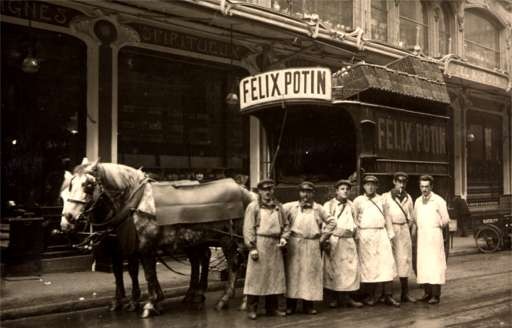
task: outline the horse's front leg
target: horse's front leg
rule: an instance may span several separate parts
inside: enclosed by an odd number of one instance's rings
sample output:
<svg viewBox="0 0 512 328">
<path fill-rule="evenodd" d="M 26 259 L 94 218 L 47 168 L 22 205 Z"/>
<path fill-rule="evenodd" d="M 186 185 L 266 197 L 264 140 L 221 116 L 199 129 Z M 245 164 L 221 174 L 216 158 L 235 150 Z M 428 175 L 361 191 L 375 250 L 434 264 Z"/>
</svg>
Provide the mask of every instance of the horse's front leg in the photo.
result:
<svg viewBox="0 0 512 328">
<path fill-rule="evenodd" d="M 164 296 L 157 278 L 156 269 L 156 259 L 154 254 L 144 254 L 141 259 L 147 283 L 149 300 L 145 305 L 141 317 L 143 318 L 147 318 L 155 314 L 155 315 L 159 314 L 158 304 L 164 297 Z"/>
<path fill-rule="evenodd" d="M 198 247 L 196 254 L 200 260 L 200 279 L 198 285 L 197 291 L 193 302 L 197 304 L 196 308 L 201 310 L 205 300 L 205 293 L 207 292 L 208 282 L 209 267 L 211 255 L 211 251 L 208 246 Z"/>
<path fill-rule="evenodd" d="M 109 308 L 110 311 L 116 311 L 121 310 L 123 305 L 123 301 L 125 297 L 125 293 L 123 277 L 123 259 L 120 252 L 116 250 L 112 250 L 112 270 L 114 275 L 116 288 L 115 295 L 114 299 L 113 299 Z"/>
<path fill-rule="evenodd" d="M 132 289 L 131 298 L 130 302 L 126 305 L 125 310 L 131 312 L 136 311 L 139 307 L 139 303 L 141 295 L 140 285 L 138 280 L 139 266 L 139 259 L 137 255 L 131 255 L 128 259 L 128 269 L 132 282 Z"/>
<path fill-rule="evenodd" d="M 239 265 L 236 256 L 237 256 L 236 252 L 236 248 L 231 245 L 228 247 L 222 247 L 225 256 L 227 261 L 228 269 L 228 280 L 223 294 L 217 303 L 215 309 L 219 311 L 227 307 L 230 299 L 234 296 L 235 292 L 235 286 Z"/>
<path fill-rule="evenodd" d="M 193 300 L 196 293 L 197 288 L 199 280 L 199 261 L 196 255 L 196 252 L 190 247 L 185 249 L 185 253 L 190 263 L 191 267 L 191 273 L 190 277 L 189 288 L 186 293 L 182 301 L 182 302 L 187 303 L 191 303 Z"/>
</svg>

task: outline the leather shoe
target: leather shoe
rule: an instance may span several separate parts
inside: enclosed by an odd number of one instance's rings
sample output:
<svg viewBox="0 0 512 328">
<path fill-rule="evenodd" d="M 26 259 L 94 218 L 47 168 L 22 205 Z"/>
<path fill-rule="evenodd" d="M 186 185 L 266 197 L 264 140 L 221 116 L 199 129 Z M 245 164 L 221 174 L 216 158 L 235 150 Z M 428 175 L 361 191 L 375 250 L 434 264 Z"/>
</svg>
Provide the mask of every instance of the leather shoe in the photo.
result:
<svg viewBox="0 0 512 328">
<path fill-rule="evenodd" d="M 428 294 L 424 294 L 423 297 L 420 298 L 419 301 L 424 302 L 428 302 L 432 297 L 432 296 Z"/>
<path fill-rule="evenodd" d="M 371 298 L 367 298 L 362 302 L 366 305 L 371 306 L 375 306 L 377 302 L 375 299 L 370 297 Z"/>
<path fill-rule="evenodd" d="M 364 306 L 364 304 L 360 302 L 358 302 L 354 300 L 351 297 L 346 304 L 351 307 L 358 308 L 360 308 Z"/>
<path fill-rule="evenodd" d="M 311 307 L 312 308 L 308 308 L 305 312 L 305 314 L 312 315 L 316 315 L 318 313 L 316 309 Z"/>
<path fill-rule="evenodd" d="M 257 313 L 253 311 L 249 311 L 247 315 L 248 318 L 252 320 L 255 320 L 257 317 Z"/>
<path fill-rule="evenodd" d="M 295 313 L 297 311 L 293 308 L 287 308 L 286 311 L 286 315 L 291 315 Z"/>
<path fill-rule="evenodd" d="M 339 305 L 338 304 L 336 300 L 333 300 L 329 302 L 328 305 L 330 308 L 335 308 Z"/>
<path fill-rule="evenodd" d="M 428 304 L 434 305 L 435 304 L 439 304 L 440 302 L 440 298 L 436 296 L 433 296 L 429 301 L 428 299 Z"/>
<path fill-rule="evenodd" d="M 390 296 L 386 296 L 385 299 L 385 304 L 386 304 L 391 306 L 400 307 L 400 303 L 395 300 Z"/>
<path fill-rule="evenodd" d="M 408 303 L 406 302 L 415 303 L 416 301 L 416 299 L 407 294 L 403 295 L 401 295 L 401 303 Z"/>
<path fill-rule="evenodd" d="M 266 313 L 268 313 L 268 315 L 273 316 L 279 316 L 283 317 L 287 315 L 287 312 L 285 311 L 278 310 L 274 310 Z"/>
</svg>

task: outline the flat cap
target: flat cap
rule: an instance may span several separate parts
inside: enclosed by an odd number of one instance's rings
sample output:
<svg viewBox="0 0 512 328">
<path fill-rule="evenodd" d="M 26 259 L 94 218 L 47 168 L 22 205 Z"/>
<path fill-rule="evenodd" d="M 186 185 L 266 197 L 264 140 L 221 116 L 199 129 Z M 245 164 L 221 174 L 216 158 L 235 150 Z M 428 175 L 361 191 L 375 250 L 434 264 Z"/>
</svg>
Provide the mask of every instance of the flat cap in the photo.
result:
<svg viewBox="0 0 512 328">
<path fill-rule="evenodd" d="M 310 190 L 314 191 L 315 189 L 315 185 L 311 182 L 307 181 L 303 181 L 299 186 L 299 189 L 302 190 Z"/>
<path fill-rule="evenodd" d="M 257 189 L 264 189 L 275 186 L 274 185 L 274 181 L 271 179 L 262 179 L 257 185 Z"/>
<path fill-rule="evenodd" d="M 396 172 L 394 174 L 394 179 L 396 179 L 400 177 L 404 177 L 404 178 L 408 179 L 408 174 L 404 172 L 400 171 Z"/>
<path fill-rule="evenodd" d="M 351 184 L 350 180 L 345 179 L 341 179 L 339 180 L 335 183 L 334 187 L 337 188 L 341 185 L 346 185 L 350 187 L 352 186 L 352 182 Z"/>
<path fill-rule="evenodd" d="M 372 175 L 365 175 L 363 179 L 363 183 L 371 182 L 376 183 L 378 183 L 378 178 L 376 176 Z"/>
</svg>

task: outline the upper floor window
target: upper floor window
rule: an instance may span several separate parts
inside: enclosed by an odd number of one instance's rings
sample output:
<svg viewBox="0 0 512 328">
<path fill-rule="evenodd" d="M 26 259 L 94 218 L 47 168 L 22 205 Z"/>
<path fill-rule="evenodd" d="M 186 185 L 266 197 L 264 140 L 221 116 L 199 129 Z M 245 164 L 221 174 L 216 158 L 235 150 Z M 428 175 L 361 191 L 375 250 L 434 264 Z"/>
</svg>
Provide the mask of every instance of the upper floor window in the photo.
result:
<svg viewBox="0 0 512 328">
<path fill-rule="evenodd" d="M 452 41 L 451 38 L 450 12 L 446 8 L 442 7 L 438 11 L 438 17 L 436 17 L 437 21 L 438 29 L 439 55 L 445 55 L 453 51 L 452 50 L 450 45 Z"/>
<path fill-rule="evenodd" d="M 375 40 L 384 41 L 384 42 L 388 41 L 388 0 L 371 0 L 371 38 Z"/>
<path fill-rule="evenodd" d="M 272 0 L 272 8 L 284 13 L 299 17 L 303 17 L 304 14 L 317 14 L 322 22 L 324 24 L 328 27 L 341 29 L 350 28 L 353 26 L 353 0 Z"/>
<path fill-rule="evenodd" d="M 471 62 L 489 68 L 494 68 L 499 67 L 500 58 L 499 47 L 499 32 L 495 24 L 483 16 L 471 10 L 467 10 L 465 13 L 464 46 L 465 57 Z"/>
<path fill-rule="evenodd" d="M 428 30 L 426 9 L 420 1 L 408 0 L 410 1 L 400 1 L 399 6 L 399 18 L 400 26 L 399 45 L 402 47 L 407 49 L 414 48 L 415 45 L 419 45 L 424 52 L 428 53 Z"/>
</svg>

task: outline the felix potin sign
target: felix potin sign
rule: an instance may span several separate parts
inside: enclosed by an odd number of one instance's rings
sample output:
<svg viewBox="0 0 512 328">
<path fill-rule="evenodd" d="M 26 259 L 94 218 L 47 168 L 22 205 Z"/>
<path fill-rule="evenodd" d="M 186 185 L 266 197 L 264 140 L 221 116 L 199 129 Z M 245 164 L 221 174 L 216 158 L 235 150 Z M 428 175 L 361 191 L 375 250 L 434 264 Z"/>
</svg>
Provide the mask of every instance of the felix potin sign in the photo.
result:
<svg viewBox="0 0 512 328">
<path fill-rule="evenodd" d="M 242 109 L 256 105 L 282 100 L 331 100 L 331 73 L 329 68 L 293 68 L 289 69 L 272 71 L 244 78 L 240 83 L 239 87 L 240 95 L 240 107 Z"/>
</svg>

